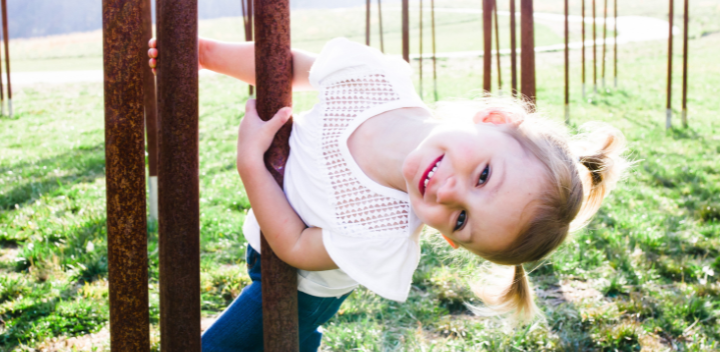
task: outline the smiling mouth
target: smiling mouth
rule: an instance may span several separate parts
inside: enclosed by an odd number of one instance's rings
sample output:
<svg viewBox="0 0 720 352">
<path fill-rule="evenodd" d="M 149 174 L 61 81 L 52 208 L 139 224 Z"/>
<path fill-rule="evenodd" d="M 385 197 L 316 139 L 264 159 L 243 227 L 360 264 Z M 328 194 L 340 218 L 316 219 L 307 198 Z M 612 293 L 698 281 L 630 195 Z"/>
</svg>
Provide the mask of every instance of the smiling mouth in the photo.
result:
<svg viewBox="0 0 720 352">
<path fill-rule="evenodd" d="M 423 197 L 427 186 L 437 170 L 444 155 L 439 156 L 426 170 L 423 175 L 419 183 L 418 187 L 420 192 Z"/>
</svg>

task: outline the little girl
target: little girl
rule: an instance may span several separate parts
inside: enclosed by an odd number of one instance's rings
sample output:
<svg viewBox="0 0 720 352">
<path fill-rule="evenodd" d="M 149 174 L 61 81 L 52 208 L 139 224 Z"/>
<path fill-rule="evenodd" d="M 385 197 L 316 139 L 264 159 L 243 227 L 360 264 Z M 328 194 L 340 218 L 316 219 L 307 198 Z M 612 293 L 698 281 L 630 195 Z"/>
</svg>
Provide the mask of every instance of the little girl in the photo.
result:
<svg viewBox="0 0 720 352">
<path fill-rule="evenodd" d="M 239 129 L 237 166 L 252 207 L 242 229 L 248 241 L 247 260 L 252 282 L 203 336 L 203 351 L 262 351 L 262 329 L 260 265 L 260 228 L 274 252 L 283 260 L 298 269 L 298 290 L 301 351 L 317 351 L 322 336 L 318 327 L 334 315 L 347 296 L 359 284 L 390 300 L 405 301 L 420 257 L 419 233 L 423 223 L 438 230 L 454 249 L 462 247 L 494 263 L 514 266 L 514 276 L 507 288 L 483 299 L 494 307 L 529 319 L 536 311 L 523 263 L 542 259 L 560 245 L 570 231 L 586 223 L 619 178 L 626 164 L 620 155 L 624 142 L 621 132 L 603 125 L 581 139 L 570 140 L 563 128 L 528 111 L 522 103 L 487 102 L 460 104 L 456 118 L 438 120 L 414 91 L 410 66 L 399 58 L 385 56 L 376 50 L 341 38 L 329 41 L 318 56 L 294 49 L 294 89 L 317 89 L 319 101 L 312 110 L 294 117 L 283 192 L 263 164 L 263 156 L 276 132 L 291 116 L 291 108 L 283 108 L 266 123 L 257 116 L 254 100 L 249 100 Z M 199 61 L 202 67 L 255 84 L 253 43 L 234 44 L 200 39 Z M 151 40 L 150 63 L 154 68 L 157 51 Z"/>
</svg>

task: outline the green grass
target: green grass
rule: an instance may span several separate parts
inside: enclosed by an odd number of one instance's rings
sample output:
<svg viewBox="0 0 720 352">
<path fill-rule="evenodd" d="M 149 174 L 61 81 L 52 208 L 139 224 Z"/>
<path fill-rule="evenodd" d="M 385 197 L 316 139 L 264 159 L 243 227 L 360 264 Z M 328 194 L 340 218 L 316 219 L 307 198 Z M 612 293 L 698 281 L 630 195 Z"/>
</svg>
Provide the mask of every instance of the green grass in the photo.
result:
<svg viewBox="0 0 720 352">
<path fill-rule="evenodd" d="M 478 304 L 467 285 L 479 278 L 483 262 L 477 257 L 451 249 L 435 234 L 427 230 L 421 241 L 423 255 L 408 301 L 402 304 L 383 299 L 362 287 L 356 290 L 326 327 L 322 348 L 333 351 L 451 351 L 472 350 L 505 351 L 583 350 L 619 351 L 660 350 L 707 351 L 720 349 L 720 282 L 720 120 L 717 115 L 720 86 L 720 33 L 695 36 L 690 45 L 689 129 L 679 127 L 680 65 L 676 65 L 674 88 L 674 129 L 664 130 L 665 43 L 655 42 L 620 47 L 619 89 L 608 88 L 583 100 L 580 94 L 579 56 L 573 52 L 571 107 L 573 128 L 591 120 L 606 121 L 621 129 L 629 140 L 629 156 L 637 162 L 624 182 L 609 197 L 588 228 L 572 236 L 557 252 L 535 267 L 530 276 L 546 319 L 514 330 L 496 319 L 481 319 L 472 315 L 463 303 Z M 108 324 L 102 83 L 47 87 L 39 85 L 15 91 L 16 117 L 0 119 L 0 351 L 35 348 L 51 337 L 78 336 L 98 331 Z M 222 76 L 203 77 L 200 90 L 201 258 L 202 311 L 205 316 L 219 314 L 249 281 L 244 264 L 245 239 L 240 229 L 249 204 L 234 166 L 236 129 L 241 119 L 247 86 Z M 481 59 L 439 60 L 439 92 L 441 99 L 477 97 L 481 83 Z M 537 55 L 539 108 L 551 117 L 562 119 L 562 53 L 550 53 Z M 151 324 L 159 323 L 157 228 L 149 224 Z M 311 108 L 316 93 L 295 93 L 295 110 Z M 430 64 L 425 62 L 424 98 L 431 102 Z M 505 95 L 509 73 L 504 71 Z"/>
</svg>

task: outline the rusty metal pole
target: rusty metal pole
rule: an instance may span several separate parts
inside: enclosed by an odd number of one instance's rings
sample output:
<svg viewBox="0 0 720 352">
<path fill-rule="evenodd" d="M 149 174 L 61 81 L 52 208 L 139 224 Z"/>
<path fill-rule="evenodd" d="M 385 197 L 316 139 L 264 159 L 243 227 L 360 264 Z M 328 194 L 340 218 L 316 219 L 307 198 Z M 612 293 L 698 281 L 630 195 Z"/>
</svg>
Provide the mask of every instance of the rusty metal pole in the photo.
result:
<svg viewBox="0 0 720 352">
<path fill-rule="evenodd" d="M 666 129 L 669 129 L 671 126 L 671 120 L 672 114 L 671 105 L 671 101 L 672 73 L 672 63 L 673 41 L 673 26 L 674 8 L 674 4 L 673 0 L 669 0 L 669 27 L 668 50 L 668 55 L 667 78 L 667 90 L 666 113 Z"/>
<path fill-rule="evenodd" d="M 493 0 L 482 0 L 483 10 L 482 9 L 483 19 L 483 43 L 484 47 L 483 54 L 483 92 L 485 95 L 489 95 L 491 91 L 491 81 L 492 59 L 492 18 Z"/>
<path fill-rule="evenodd" d="M 370 44 L 370 18 L 371 14 L 370 3 L 371 0 L 366 0 L 366 24 L 365 41 L 367 46 L 371 45 Z"/>
<path fill-rule="evenodd" d="M 256 35 L 255 56 L 257 89 L 258 87 L 257 106 L 259 116 L 264 120 L 269 120 L 280 108 L 292 105 L 292 84 L 293 68 L 290 35 L 290 9 L 289 0 L 265 0 L 256 2 L 255 23 Z M 264 236 L 261 236 L 261 248 L 263 327 L 265 352 L 287 352 L 299 350 L 299 342 L 297 294 L 297 271 L 279 259 L 268 244 Z M 272 145 L 265 155 L 265 164 L 281 188 L 283 184 L 284 166 L 289 154 L 288 142 L 292 125 L 289 121 L 276 135 Z"/>
<path fill-rule="evenodd" d="M 145 123 L 147 143 L 146 141 L 149 164 L 149 178 L 148 176 L 150 199 L 150 218 L 153 222 L 158 220 L 158 149 L 158 127 L 155 76 L 150 68 L 143 66 L 144 98 Z M 152 21 L 151 4 L 150 0 L 143 0 L 142 28 L 143 32 L 143 39 L 146 45 L 153 36 Z"/>
<path fill-rule="evenodd" d="M 606 87 L 606 65 L 607 31 L 607 6 L 608 0 L 604 0 L 604 9 L 603 32 L 603 46 L 602 51 L 603 49 L 602 56 L 602 86 L 604 90 Z"/>
<path fill-rule="evenodd" d="M 432 38 L 432 42 L 433 64 L 433 81 L 434 101 L 438 101 L 437 77 L 436 56 L 436 43 L 435 20 L 435 15 L 434 8 L 435 10 L 434 0 L 431 0 L 431 16 Z"/>
<path fill-rule="evenodd" d="M 511 70 L 511 93 L 514 98 L 517 94 L 517 64 L 516 41 L 516 21 L 515 0 L 510 0 L 510 32 Z"/>
<path fill-rule="evenodd" d="M 617 20 L 617 0 L 614 0 L 614 20 L 615 18 L 614 25 L 614 88 L 617 88 L 617 77 L 618 69 L 617 71 L 618 65 L 617 67 L 618 60 L 617 41 L 618 37 Z"/>
<path fill-rule="evenodd" d="M 569 5 L 568 0 L 564 0 L 565 20 L 564 28 L 565 40 L 564 56 L 565 66 L 565 93 L 564 91 L 565 120 L 566 124 L 570 124 L 569 99 L 569 35 Z"/>
<path fill-rule="evenodd" d="M 419 4 L 419 95 L 422 101 L 423 97 L 423 80 L 422 82 L 423 74 L 423 24 L 422 20 L 423 16 L 422 0 L 418 0 Z"/>
<path fill-rule="evenodd" d="M 407 62 L 409 62 L 409 0 L 402 0 L 402 51 L 403 59 Z"/>
<path fill-rule="evenodd" d="M 377 0 L 378 10 L 379 30 L 380 44 L 381 52 L 385 53 L 384 52 L 384 40 L 383 36 L 382 17 L 381 0 Z"/>
<path fill-rule="evenodd" d="M 592 0 L 593 30 L 592 28 L 593 35 L 593 81 L 594 93 L 598 94 L 597 93 L 597 53 L 596 30 L 596 4 L 595 0 Z"/>
<path fill-rule="evenodd" d="M 502 76 L 501 69 L 500 50 L 500 46 L 498 16 L 497 2 L 494 0 L 493 3 L 493 9 L 495 33 L 496 53 L 496 59 L 497 63 L 496 63 L 498 75 L 498 93 L 502 95 Z"/>
<path fill-rule="evenodd" d="M 158 61 L 157 74 L 158 110 L 161 125 L 159 176 L 159 212 L 160 302 L 161 347 L 163 352 L 197 352 L 201 350 L 200 309 L 199 201 L 198 110 L 198 59 L 197 0 L 157 0 L 157 25 L 158 49 L 164 57 Z"/>
<path fill-rule="evenodd" d="M 687 72 L 688 68 L 688 40 L 689 18 L 689 0 L 684 0 L 684 27 L 683 50 L 683 76 L 682 99 L 682 122 L 684 127 L 688 127 L 687 118 L 687 80 L 688 76 Z"/>
<path fill-rule="evenodd" d="M 581 19 L 582 17 L 581 25 L 582 39 L 581 37 L 582 42 L 581 57 L 581 65 L 582 95 L 584 101 L 586 94 L 586 68 L 585 61 L 586 63 L 585 52 L 586 47 L 585 42 L 585 0 L 581 0 Z"/>
<path fill-rule="evenodd" d="M 3 24 L 5 53 L 6 67 L 7 82 L 8 102 L 8 107 L 9 117 L 12 117 L 13 113 L 12 104 L 11 73 L 10 64 L 9 39 L 8 23 L 7 14 L 7 8 L 6 4 L 7 0 L 2 0 L 2 12 Z"/>
<path fill-rule="evenodd" d="M 243 15 L 244 29 L 246 43 L 247 42 L 253 41 L 253 0 L 241 0 L 241 4 Z M 251 98 L 254 94 L 254 86 L 249 84 L 248 89 L 248 93 Z"/>
<path fill-rule="evenodd" d="M 5 114 L 4 101 L 4 89 L 1 77 L 0 78 L 0 116 L 2 116 Z M 0 54 L 0 77 L 2 74 L 2 57 Z M 3 35 L 3 38 L 7 35 L 3 32 L 2 37 Z"/>
<path fill-rule="evenodd" d="M 112 351 L 150 351 L 149 328 L 147 252 L 147 236 L 143 108 L 143 77 L 142 70 L 147 69 L 147 42 L 141 29 L 145 2 L 141 0 L 102 0 L 105 122 L 106 192 L 110 319 L 111 347 Z"/>
<path fill-rule="evenodd" d="M 530 102 L 536 104 L 535 66 L 534 37 L 533 2 L 533 0 L 521 0 L 521 76 L 521 94 Z"/>
</svg>

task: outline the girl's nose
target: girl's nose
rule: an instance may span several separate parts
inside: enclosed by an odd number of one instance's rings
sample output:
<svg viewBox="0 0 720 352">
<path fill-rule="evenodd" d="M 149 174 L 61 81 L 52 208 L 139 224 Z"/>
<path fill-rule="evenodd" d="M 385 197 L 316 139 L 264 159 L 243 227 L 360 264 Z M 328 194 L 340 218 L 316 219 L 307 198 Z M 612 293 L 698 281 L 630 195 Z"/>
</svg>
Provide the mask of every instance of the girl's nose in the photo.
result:
<svg viewBox="0 0 720 352">
<path fill-rule="evenodd" d="M 451 205 L 452 204 L 456 204 L 459 202 L 459 198 L 460 192 L 457 181 L 455 177 L 449 177 L 440 187 L 437 192 L 437 202 L 441 204 Z"/>
</svg>

